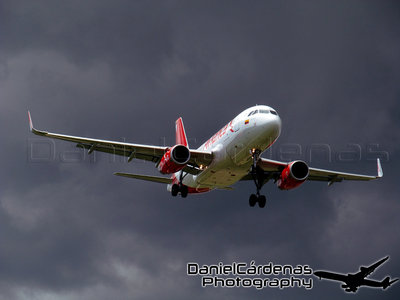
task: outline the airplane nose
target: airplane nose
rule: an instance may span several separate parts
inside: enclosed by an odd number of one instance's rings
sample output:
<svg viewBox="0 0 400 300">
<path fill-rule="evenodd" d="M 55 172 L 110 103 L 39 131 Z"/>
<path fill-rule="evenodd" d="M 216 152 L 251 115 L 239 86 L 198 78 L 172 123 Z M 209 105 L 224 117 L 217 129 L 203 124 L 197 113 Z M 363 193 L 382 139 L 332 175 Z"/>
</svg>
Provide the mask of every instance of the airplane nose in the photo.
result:
<svg viewBox="0 0 400 300">
<path fill-rule="evenodd" d="M 274 122 L 273 120 L 274 125 L 276 128 L 276 129 L 279 133 L 280 134 L 281 129 L 281 125 L 282 123 L 280 117 L 276 115 L 275 117 L 274 115 Z"/>
<path fill-rule="evenodd" d="M 269 131 L 271 135 L 277 137 L 280 135 L 281 129 L 281 120 L 279 116 L 278 115 L 270 114 L 265 116 L 262 122 L 263 129 Z"/>
</svg>

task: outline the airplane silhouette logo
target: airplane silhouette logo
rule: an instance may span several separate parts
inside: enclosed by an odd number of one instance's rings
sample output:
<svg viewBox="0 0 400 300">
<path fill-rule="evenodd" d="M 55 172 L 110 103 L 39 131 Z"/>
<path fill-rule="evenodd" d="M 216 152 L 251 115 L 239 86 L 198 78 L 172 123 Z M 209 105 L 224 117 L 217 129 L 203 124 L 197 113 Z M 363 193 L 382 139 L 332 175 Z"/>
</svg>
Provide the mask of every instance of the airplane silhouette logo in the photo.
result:
<svg viewBox="0 0 400 300">
<path fill-rule="evenodd" d="M 359 272 L 352 274 L 344 274 L 336 273 L 325 271 L 317 271 L 313 274 L 318 277 L 321 281 L 322 278 L 335 281 L 341 281 L 344 283 L 341 287 L 347 292 L 356 292 L 360 286 L 365 286 L 373 288 L 381 288 L 385 289 L 400 279 L 397 278 L 392 281 L 388 275 L 384 280 L 380 281 L 365 279 L 368 276 L 373 272 L 381 265 L 389 259 L 389 255 L 368 267 L 361 266 Z"/>
</svg>

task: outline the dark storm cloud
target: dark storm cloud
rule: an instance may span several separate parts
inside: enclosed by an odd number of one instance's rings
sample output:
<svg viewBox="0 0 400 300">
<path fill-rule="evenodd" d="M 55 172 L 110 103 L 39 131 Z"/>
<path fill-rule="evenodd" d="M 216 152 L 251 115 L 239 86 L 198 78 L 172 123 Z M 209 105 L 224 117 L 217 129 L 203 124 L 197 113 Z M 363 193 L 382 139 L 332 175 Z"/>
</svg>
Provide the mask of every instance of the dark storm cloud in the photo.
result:
<svg viewBox="0 0 400 300">
<path fill-rule="evenodd" d="M 241 1 L 212 2 L 164 1 L 3 1 L 0 5 L 0 131 L 3 138 L 0 203 L 0 299 L 111 299 L 141 298 L 214 299 L 320 297 L 327 292 L 332 299 L 344 296 L 337 285 L 316 282 L 312 293 L 296 289 L 283 291 L 235 289 L 202 289 L 197 278 L 187 278 L 185 268 L 188 261 L 207 263 L 246 261 L 304 264 L 344 272 L 355 272 L 359 265 L 366 265 L 385 255 L 391 255 L 391 260 L 376 273 L 377 280 L 388 274 L 396 276 L 400 265 L 399 260 L 397 181 L 398 162 L 400 73 L 399 6 L 394 2 L 296 2 L 282 1 L 245 3 Z M 267 209 L 249 209 L 247 197 L 254 189 L 253 183 L 238 183 L 233 192 L 218 191 L 185 199 L 170 198 L 164 186 L 112 177 L 114 171 L 157 174 L 151 163 L 130 162 L 100 154 L 89 158 L 67 143 L 43 140 L 28 134 L 26 110 L 30 108 L 36 128 L 63 133 L 152 144 L 173 144 L 173 121 L 183 115 L 190 144 L 195 148 L 243 109 L 256 103 L 269 105 L 277 109 L 283 121 L 282 135 L 270 153 L 277 159 L 286 143 L 300 143 L 300 158 L 309 160 L 309 145 L 320 143 L 332 146 L 332 163 L 322 156 L 311 161 L 331 169 L 375 173 L 375 160 L 365 150 L 372 142 L 389 155 L 383 163 L 385 178 L 377 182 L 335 184 L 328 189 L 325 184 L 308 183 L 296 190 L 282 193 L 271 183 L 262 188 L 268 199 Z M 336 158 L 339 151 L 349 151 L 348 143 L 361 144 L 361 161 L 341 162 Z M 398 297 L 398 287 L 394 286 L 387 292 L 361 290 L 355 297 L 393 299 Z M 35 162 L 30 155 L 33 146 L 35 158 L 43 154 L 47 161 Z M 49 148 L 54 150 L 54 157 L 47 152 Z"/>
</svg>

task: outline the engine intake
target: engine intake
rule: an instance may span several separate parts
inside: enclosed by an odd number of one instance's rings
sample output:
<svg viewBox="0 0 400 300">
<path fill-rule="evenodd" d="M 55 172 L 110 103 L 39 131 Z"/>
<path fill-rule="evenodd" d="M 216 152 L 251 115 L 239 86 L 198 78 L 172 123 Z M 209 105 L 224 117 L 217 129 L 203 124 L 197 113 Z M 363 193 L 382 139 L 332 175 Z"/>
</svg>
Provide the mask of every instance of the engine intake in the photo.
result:
<svg viewBox="0 0 400 300">
<path fill-rule="evenodd" d="M 294 161 L 288 164 L 281 173 L 281 174 L 277 182 L 278 187 L 283 190 L 287 190 L 295 188 L 302 184 L 307 178 L 309 174 L 309 169 L 307 164 L 303 161 Z"/>
<path fill-rule="evenodd" d="M 182 145 L 176 145 L 169 149 L 163 156 L 158 166 L 159 171 L 164 174 L 171 174 L 179 171 L 184 168 L 190 159 L 190 150 L 186 146 Z"/>
</svg>

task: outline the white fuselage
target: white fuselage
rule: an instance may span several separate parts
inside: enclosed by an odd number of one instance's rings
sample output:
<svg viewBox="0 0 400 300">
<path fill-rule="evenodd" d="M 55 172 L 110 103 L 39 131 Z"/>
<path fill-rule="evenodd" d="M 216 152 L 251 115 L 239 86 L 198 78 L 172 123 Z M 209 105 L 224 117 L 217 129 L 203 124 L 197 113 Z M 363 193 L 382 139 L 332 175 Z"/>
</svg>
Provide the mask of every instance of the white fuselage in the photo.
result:
<svg viewBox="0 0 400 300">
<path fill-rule="evenodd" d="M 207 167 L 198 175 L 185 174 L 183 178 L 183 184 L 193 188 L 208 188 L 210 189 L 227 187 L 233 184 L 249 173 L 252 163 L 252 150 L 257 149 L 262 152 L 269 148 L 275 141 L 279 137 L 281 129 L 281 120 L 274 109 L 268 106 L 262 105 L 258 105 L 246 109 L 226 125 L 211 138 L 198 148 L 198 150 L 211 151 L 214 156 L 212 163 Z M 179 178 L 180 171 L 174 175 Z M 258 111 L 250 115 L 248 114 Z"/>
</svg>

